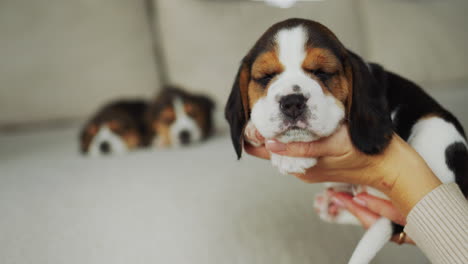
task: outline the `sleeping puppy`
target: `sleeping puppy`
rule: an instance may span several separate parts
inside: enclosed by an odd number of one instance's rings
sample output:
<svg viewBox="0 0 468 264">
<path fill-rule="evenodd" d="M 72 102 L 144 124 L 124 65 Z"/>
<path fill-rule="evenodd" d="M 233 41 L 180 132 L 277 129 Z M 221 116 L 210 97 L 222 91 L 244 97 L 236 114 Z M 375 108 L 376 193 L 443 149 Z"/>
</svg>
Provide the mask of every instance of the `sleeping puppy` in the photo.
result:
<svg viewBox="0 0 468 264">
<path fill-rule="evenodd" d="M 296 141 L 309 142 L 331 135 L 343 122 L 347 122 L 352 143 L 362 152 L 371 155 L 380 153 L 386 148 L 394 132 L 408 142 L 425 160 L 441 182 L 457 182 L 464 193 L 468 195 L 468 154 L 465 135 L 462 127 L 455 117 L 441 106 L 414 83 L 384 69 L 379 65 L 365 62 L 357 55 L 347 49 L 328 28 L 316 22 L 302 19 L 290 19 L 274 25 L 265 32 L 243 59 L 225 109 L 225 116 L 230 125 L 232 141 L 239 159 L 243 148 L 244 135 L 254 139 L 255 127 L 264 138 L 273 138 L 285 143 Z M 368 230 L 357 246 L 349 263 L 368 263 L 390 238 L 394 234 L 403 231 L 401 226 L 394 225 L 388 220 L 383 218 Z M 316 159 L 288 157 L 272 154 L 271 163 L 283 173 L 302 173 L 316 164 Z M 344 209 L 332 215 L 327 208 L 332 204 L 325 191 L 316 202 L 321 218 L 330 222 L 359 224 L 358 220 Z M 344 183 L 327 185 L 335 189 L 352 193 L 356 186 Z M 367 192 L 380 196 L 385 196 L 367 186 Z M 261 143 L 252 139 L 250 144 L 257 145 Z"/>
<path fill-rule="evenodd" d="M 184 146 L 207 139 L 213 133 L 213 127 L 212 114 L 214 107 L 213 101 L 208 97 L 189 93 L 179 88 L 168 86 L 159 94 L 151 105 L 147 114 L 147 121 L 152 138 L 152 144 L 159 147 L 171 147 Z"/>
<path fill-rule="evenodd" d="M 106 105 L 95 114 L 86 124 L 83 128 L 80 135 L 80 147 L 83 154 L 88 154 L 92 156 L 97 156 L 111 154 L 121 154 L 136 148 L 147 145 L 147 130 L 144 120 L 144 116 L 148 106 L 146 102 L 142 100 L 126 101 L 123 100 L 110 103 Z"/>
</svg>

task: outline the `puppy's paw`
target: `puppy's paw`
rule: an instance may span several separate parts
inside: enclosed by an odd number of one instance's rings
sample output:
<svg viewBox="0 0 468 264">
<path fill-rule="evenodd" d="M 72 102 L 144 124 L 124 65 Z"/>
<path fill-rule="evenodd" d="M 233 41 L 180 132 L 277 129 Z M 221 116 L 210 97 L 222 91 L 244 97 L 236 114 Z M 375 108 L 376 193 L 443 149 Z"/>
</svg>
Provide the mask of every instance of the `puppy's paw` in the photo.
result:
<svg viewBox="0 0 468 264">
<path fill-rule="evenodd" d="M 274 167 L 275 167 L 283 174 L 300 173 L 304 173 L 309 168 L 313 167 L 318 161 L 314 158 L 308 158 L 292 157 L 284 156 L 273 153 L 271 153 L 271 161 Z"/>
<path fill-rule="evenodd" d="M 336 204 L 331 200 L 331 198 L 326 191 L 323 191 L 315 196 L 314 203 L 314 209 L 321 219 L 328 222 L 334 222 L 335 219 L 342 209 Z"/>
<path fill-rule="evenodd" d="M 260 134 L 254 125 L 252 121 L 249 121 L 246 126 L 244 130 L 244 139 L 250 144 L 255 147 L 258 147 L 264 144 L 264 139 Z"/>
<path fill-rule="evenodd" d="M 359 225 L 358 219 L 348 211 L 333 201 L 326 191 L 320 193 L 315 196 L 314 205 L 314 209 L 322 220 L 328 222 L 332 223 L 345 224 L 354 224 Z"/>
</svg>

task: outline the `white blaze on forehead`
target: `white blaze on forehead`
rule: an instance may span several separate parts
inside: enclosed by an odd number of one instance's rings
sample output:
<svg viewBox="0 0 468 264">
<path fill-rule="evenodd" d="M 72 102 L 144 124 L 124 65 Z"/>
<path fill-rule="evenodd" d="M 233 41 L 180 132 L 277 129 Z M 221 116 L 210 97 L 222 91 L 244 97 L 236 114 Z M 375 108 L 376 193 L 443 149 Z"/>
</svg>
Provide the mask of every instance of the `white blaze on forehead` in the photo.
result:
<svg viewBox="0 0 468 264">
<path fill-rule="evenodd" d="M 178 97 L 174 99 L 173 105 L 176 118 L 180 117 L 181 118 L 185 117 L 186 115 L 184 108 L 184 106 L 183 102 L 180 97 L 179 99 Z"/>
<path fill-rule="evenodd" d="M 305 48 L 306 41 L 307 37 L 304 29 L 301 25 L 296 27 L 282 30 L 277 33 L 276 39 L 278 51 L 278 56 L 280 61 L 283 65 L 286 71 L 298 71 L 302 72 L 302 65 L 306 55 Z"/>
<path fill-rule="evenodd" d="M 302 66 L 307 54 L 306 47 L 308 35 L 303 25 L 280 30 L 275 37 L 278 58 L 284 70 L 269 83 L 267 94 L 259 99 L 252 107 L 251 116 L 251 121 L 264 138 L 274 138 L 284 143 L 296 141 L 312 141 L 322 137 L 327 136 L 334 132 L 344 117 L 344 111 L 336 103 L 336 99 L 332 96 L 324 93 L 321 84 L 306 73 Z M 307 110 L 303 120 L 296 120 L 294 125 L 283 113 L 280 106 L 282 98 L 292 94 L 302 94 L 306 100 Z M 296 172 L 300 173 L 316 164 L 316 159 L 304 158 L 285 157 L 278 155 L 272 155 L 272 164 L 284 173 Z M 300 127 L 298 131 L 290 129 L 295 126 Z"/>
</svg>

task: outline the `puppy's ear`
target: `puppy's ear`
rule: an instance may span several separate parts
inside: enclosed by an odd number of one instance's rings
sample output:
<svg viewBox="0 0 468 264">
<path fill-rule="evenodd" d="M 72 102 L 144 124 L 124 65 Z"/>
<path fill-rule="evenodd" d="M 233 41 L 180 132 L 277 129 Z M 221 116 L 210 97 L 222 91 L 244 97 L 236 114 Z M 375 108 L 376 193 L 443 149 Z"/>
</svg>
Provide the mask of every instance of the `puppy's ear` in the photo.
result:
<svg viewBox="0 0 468 264">
<path fill-rule="evenodd" d="M 87 150 L 87 147 L 85 141 L 86 133 L 86 129 L 84 126 L 80 132 L 78 137 L 79 141 L 79 149 L 81 154 L 86 154 Z"/>
<path fill-rule="evenodd" d="M 199 96 L 198 98 L 198 102 L 199 102 L 201 106 L 209 112 L 213 111 L 215 107 L 215 103 L 214 102 L 210 97 L 206 96 Z"/>
<path fill-rule="evenodd" d="M 228 122 L 230 126 L 231 137 L 238 159 L 240 159 L 242 153 L 243 143 L 243 134 L 244 128 L 249 118 L 249 114 L 250 112 L 248 102 L 248 85 L 250 81 L 250 73 L 249 67 L 244 60 L 241 65 L 236 76 L 231 92 L 226 105 L 225 112 L 225 117 Z"/>
<path fill-rule="evenodd" d="M 352 142 L 359 150 L 367 154 L 376 154 L 381 152 L 388 144 L 392 137 L 393 129 L 386 97 L 387 87 L 386 73 L 381 66 L 373 64 L 369 66 L 358 56 L 350 51 L 348 51 L 349 57 L 349 70 L 352 74 L 352 95 L 349 99 L 348 104 L 349 129 Z"/>
<path fill-rule="evenodd" d="M 84 125 L 79 134 L 79 149 L 82 154 L 87 154 L 88 150 L 91 140 L 97 132 L 98 128 L 97 126 L 90 121 Z"/>
<path fill-rule="evenodd" d="M 193 98 L 194 102 L 200 107 L 202 111 L 203 117 L 205 121 L 202 126 L 203 135 L 203 139 L 205 139 L 212 135 L 214 131 L 213 118 L 213 112 L 216 106 L 214 101 L 209 97 L 204 95 L 200 95 Z"/>
<path fill-rule="evenodd" d="M 154 123 L 158 118 L 163 108 L 163 104 L 159 95 L 158 97 L 148 104 L 146 111 L 144 115 L 144 122 L 146 134 L 145 138 L 145 142 L 147 146 L 150 146 L 152 142 L 157 136 L 157 132 L 154 127 Z"/>
</svg>

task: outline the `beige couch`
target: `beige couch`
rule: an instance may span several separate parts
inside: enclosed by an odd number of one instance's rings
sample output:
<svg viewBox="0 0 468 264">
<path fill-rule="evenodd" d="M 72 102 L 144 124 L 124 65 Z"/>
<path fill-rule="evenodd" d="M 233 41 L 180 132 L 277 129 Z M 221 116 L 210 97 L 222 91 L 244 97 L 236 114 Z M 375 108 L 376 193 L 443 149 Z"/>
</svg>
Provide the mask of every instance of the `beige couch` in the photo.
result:
<svg viewBox="0 0 468 264">
<path fill-rule="evenodd" d="M 0 124 L 20 123 L 75 118 L 82 118 L 95 110 L 98 105 L 114 97 L 127 96 L 151 96 L 157 85 L 156 71 L 151 55 L 151 45 L 148 24 L 145 18 L 143 1 L 114 0 L 92 1 L 67 1 L 53 0 L 25 1 L 7 0 L 0 3 L 0 30 L 2 37 L 0 48 Z"/>
<path fill-rule="evenodd" d="M 186 149 L 166 150 L 145 150 L 123 156 L 95 159 L 79 156 L 76 139 L 78 126 L 6 135 L 0 134 L 0 263 L 60 264 L 65 263 L 113 264 L 142 263 L 235 263 L 328 264 L 345 263 L 362 233 L 362 228 L 323 223 L 313 211 L 313 196 L 322 186 L 304 184 L 296 179 L 281 175 L 265 161 L 248 157 L 236 162 L 229 136 L 224 133 L 202 145 Z M 201 0 L 159 0 L 157 13 L 170 79 L 174 82 L 211 95 L 218 101 L 220 113 L 241 58 L 259 35 L 272 23 L 292 16 L 317 19 L 332 28 L 347 46 L 361 54 L 430 87 L 431 92 L 468 124 L 468 114 L 465 104 L 468 93 L 467 56 L 468 37 L 463 28 L 467 21 L 462 12 L 468 5 L 461 1 L 371 1 L 357 0 L 302 2 L 291 9 L 283 10 L 265 6 L 260 2 Z M 151 96 L 159 87 L 143 1 L 118 0 L 30 1 L 7 0 L 0 3 L 0 29 L 2 33 L 0 48 L 0 125 L 85 117 L 104 101 L 121 96 Z M 428 263 L 415 246 L 388 244 L 373 263 Z M 219 113 L 218 127 L 226 126 Z"/>
<path fill-rule="evenodd" d="M 420 83 L 428 83 L 436 95 L 442 94 L 449 98 L 447 107 L 457 109 L 456 101 L 460 95 L 468 95 L 465 83 L 468 78 L 468 53 L 463 51 L 468 45 L 468 34 L 464 27 L 468 21 L 463 12 L 468 9 L 468 2 L 463 0 L 429 1 L 406 1 L 336 0 L 300 2 L 291 9 L 280 9 L 268 6 L 259 1 L 183 0 L 156 0 L 157 23 L 162 32 L 160 40 L 165 52 L 170 81 L 197 91 L 201 91 L 214 96 L 222 109 L 239 62 L 261 33 L 273 23 L 292 17 L 310 18 L 321 22 L 330 27 L 347 46 L 369 60 L 378 62 L 390 69 Z M 0 124 L 82 117 L 90 113 L 100 104 L 112 98 L 124 96 L 151 96 L 159 87 L 151 46 L 150 31 L 143 1 L 80 1 L 66 2 L 54 0 L 24 1 L 3 1 L 0 11 L 0 29 L 2 33 L 0 78 Z M 459 87 L 455 92 L 446 86 Z M 456 94 L 452 105 L 450 94 Z"/>
</svg>

